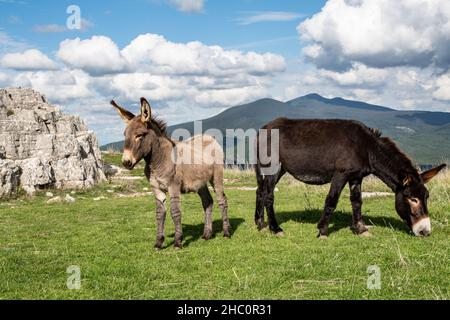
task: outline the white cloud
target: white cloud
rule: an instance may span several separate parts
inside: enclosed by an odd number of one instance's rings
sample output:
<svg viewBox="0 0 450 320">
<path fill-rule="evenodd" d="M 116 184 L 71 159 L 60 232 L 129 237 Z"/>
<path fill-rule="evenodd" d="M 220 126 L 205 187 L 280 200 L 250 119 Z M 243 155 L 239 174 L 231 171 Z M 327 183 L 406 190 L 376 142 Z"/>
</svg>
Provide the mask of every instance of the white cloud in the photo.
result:
<svg viewBox="0 0 450 320">
<path fill-rule="evenodd" d="M 36 49 L 30 49 L 20 53 L 11 53 L 5 54 L 2 58 L 0 63 L 2 67 L 7 68 L 18 70 L 52 70 L 57 68 L 57 64 L 40 51 Z"/>
<path fill-rule="evenodd" d="M 78 38 L 71 40 L 68 39 L 61 42 L 57 55 L 67 66 L 77 69 L 81 69 L 92 75 L 99 75 L 122 72 L 126 67 L 126 61 L 121 55 L 117 46 L 110 38 L 103 36 L 93 36 L 92 38 L 85 40 L 81 40 Z"/>
<path fill-rule="evenodd" d="M 77 30 L 78 29 L 71 29 L 73 30 L 68 29 L 65 25 L 53 24 L 39 25 L 35 25 L 33 26 L 33 30 L 34 32 L 43 33 L 59 33 L 71 31 L 86 31 L 94 26 L 94 23 L 86 19 L 82 18 L 81 21 L 81 28 Z"/>
<path fill-rule="evenodd" d="M 450 63 L 450 36 L 450 2 L 446 0 L 401 0 L 397 1 L 383 0 L 360 0 L 356 1 L 342 0 L 329 0 L 320 12 L 301 23 L 297 28 L 303 40 L 311 44 L 302 51 L 306 58 L 321 68 L 340 70 L 348 68 L 355 62 L 359 62 L 371 67 L 378 68 L 400 66 L 415 66 L 423 68 L 432 65 L 442 68 L 447 69 Z"/>
<path fill-rule="evenodd" d="M 79 70 L 58 70 L 54 71 L 39 71 L 18 73 L 14 78 L 12 84 L 14 86 L 31 87 L 46 95 L 52 101 L 56 103 L 64 103 L 76 99 L 83 99 L 94 95 L 90 88 L 90 77 L 85 73 Z"/>
<path fill-rule="evenodd" d="M 446 74 L 439 77 L 436 82 L 437 89 L 433 92 L 433 96 L 435 99 L 442 100 L 449 100 L 450 102 L 450 74 Z"/>
<path fill-rule="evenodd" d="M 330 79 L 334 81 L 338 84 L 344 86 L 378 86 L 384 84 L 389 74 L 387 70 L 383 69 L 371 68 L 359 63 L 355 63 L 350 70 L 341 73 L 333 71 L 327 70 L 320 70 L 319 74 L 323 77 Z"/>
<path fill-rule="evenodd" d="M 248 25 L 256 23 L 265 22 L 282 22 L 296 20 L 303 17 L 305 15 L 293 12 L 275 11 L 267 11 L 265 12 L 252 12 L 246 13 L 241 17 L 237 19 L 238 24 L 243 25 Z"/>
<path fill-rule="evenodd" d="M 178 10 L 183 12 L 194 13 L 202 12 L 204 7 L 204 0 L 169 0 L 169 4 L 170 3 L 178 9 L 176 10 Z"/>
<path fill-rule="evenodd" d="M 168 41 L 162 36 L 151 34 L 139 35 L 126 47 L 121 52 L 124 58 L 129 62 L 132 69 L 140 72 L 145 71 L 158 74 L 199 75 L 204 75 L 219 76 L 232 75 L 238 72 L 254 75 L 264 75 L 284 71 L 285 65 L 284 59 L 281 56 L 269 53 L 263 54 L 259 54 L 252 52 L 242 53 L 244 52 L 233 50 L 225 50 L 219 46 L 207 46 L 198 41 L 186 43 L 175 43 Z"/>
<path fill-rule="evenodd" d="M 67 30 L 66 26 L 62 25 L 54 24 L 48 24 L 46 25 L 34 25 L 33 27 L 33 31 L 41 33 L 58 33 L 67 31 Z"/>
</svg>

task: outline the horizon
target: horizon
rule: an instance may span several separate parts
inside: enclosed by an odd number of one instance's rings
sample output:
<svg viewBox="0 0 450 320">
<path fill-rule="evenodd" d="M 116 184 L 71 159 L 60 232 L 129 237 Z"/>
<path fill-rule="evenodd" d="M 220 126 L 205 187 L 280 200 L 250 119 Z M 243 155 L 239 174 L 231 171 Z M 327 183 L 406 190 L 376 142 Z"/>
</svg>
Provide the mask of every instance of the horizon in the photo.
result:
<svg viewBox="0 0 450 320">
<path fill-rule="evenodd" d="M 229 108 L 267 98 L 285 102 L 314 92 L 325 98 L 332 97 L 384 106 L 397 110 L 450 112 L 450 54 L 446 26 L 450 24 L 449 4 L 444 0 L 412 4 L 407 1 L 385 2 L 333 0 L 307 1 L 266 1 L 166 0 L 148 0 L 93 2 L 82 0 L 75 2 L 57 1 L 0 0 L 0 87 L 30 87 L 45 95 L 50 103 L 60 106 L 63 112 L 80 116 L 96 134 L 101 145 L 122 139 L 123 125 L 108 102 L 113 98 L 132 111 L 138 110 L 139 97 L 144 96 L 152 103 L 155 113 L 172 125 L 209 118 Z"/>
</svg>

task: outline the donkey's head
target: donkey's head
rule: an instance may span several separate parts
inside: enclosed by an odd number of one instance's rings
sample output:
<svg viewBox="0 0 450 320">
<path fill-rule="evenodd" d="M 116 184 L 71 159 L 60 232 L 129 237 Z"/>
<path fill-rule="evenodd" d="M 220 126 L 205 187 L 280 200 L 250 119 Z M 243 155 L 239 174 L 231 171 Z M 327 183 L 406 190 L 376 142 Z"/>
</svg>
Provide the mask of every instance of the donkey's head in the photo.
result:
<svg viewBox="0 0 450 320">
<path fill-rule="evenodd" d="M 113 101 L 110 102 L 125 122 L 127 126 L 124 132 L 125 137 L 122 163 L 126 169 L 132 170 L 137 163 L 143 158 L 151 154 L 153 145 L 158 142 L 158 138 L 162 135 L 165 128 L 159 121 L 152 118 L 150 105 L 145 98 L 141 98 L 141 114 L 137 116 L 121 107 Z"/>
<path fill-rule="evenodd" d="M 397 190 L 395 204 L 396 210 L 400 216 L 412 230 L 416 236 L 428 236 L 431 232 L 431 225 L 427 205 L 429 193 L 425 185 L 428 182 L 438 174 L 447 165 L 443 164 L 439 166 L 424 172 L 419 175 L 407 173 L 401 175 L 401 187 Z"/>
</svg>

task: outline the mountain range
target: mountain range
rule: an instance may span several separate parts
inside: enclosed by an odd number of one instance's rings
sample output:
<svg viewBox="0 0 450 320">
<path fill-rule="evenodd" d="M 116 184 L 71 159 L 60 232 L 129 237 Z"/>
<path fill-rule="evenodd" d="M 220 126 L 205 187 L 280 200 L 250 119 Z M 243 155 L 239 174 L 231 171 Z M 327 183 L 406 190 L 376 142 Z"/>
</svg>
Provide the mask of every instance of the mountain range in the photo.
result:
<svg viewBox="0 0 450 320">
<path fill-rule="evenodd" d="M 313 119 L 352 119 L 361 121 L 370 127 L 376 128 L 382 131 L 384 136 L 388 136 L 394 139 L 402 150 L 410 156 L 417 164 L 434 164 L 444 162 L 450 158 L 450 113 L 444 112 L 424 111 L 410 110 L 412 111 L 396 110 L 392 108 L 339 98 L 328 99 L 317 94 L 310 94 L 285 102 L 267 98 L 250 103 L 229 108 L 215 116 L 202 120 L 203 131 L 212 128 L 220 129 L 224 134 L 226 129 L 233 129 L 240 128 L 246 130 L 250 128 L 258 129 L 270 121 L 278 117 Z M 187 122 L 168 127 L 169 134 L 180 127 L 193 133 L 194 122 Z M 102 145 L 101 150 L 122 150 L 123 141 Z"/>
</svg>

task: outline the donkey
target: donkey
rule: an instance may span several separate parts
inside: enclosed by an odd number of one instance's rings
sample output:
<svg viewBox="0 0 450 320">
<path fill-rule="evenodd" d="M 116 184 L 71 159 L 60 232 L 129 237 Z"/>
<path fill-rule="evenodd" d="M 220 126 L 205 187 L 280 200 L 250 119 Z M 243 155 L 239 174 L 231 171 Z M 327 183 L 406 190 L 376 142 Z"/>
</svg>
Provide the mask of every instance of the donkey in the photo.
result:
<svg viewBox="0 0 450 320">
<path fill-rule="evenodd" d="M 167 136 L 166 123 L 152 116 L 151 107 L 146 98 L 141 98 L 141 114 L 137 116 L 121 107 L 112 100 L 111 103 L 127 125 L 124 133 L 125 139 L 122 161 L 123 166 L 131 171 L 141 159 L 145 159 L 145 174 L 151 186 L 156 199 L 156 211 L 157 233 L 155 248 L 160 249 L 164 242 L 164 228 L 166 213 L 165 203 L 167 191 L 170 196 L 170 206 L 171 214 L 175 227 L 175 248 L 182 248 L 182 241 L 183 237 L 181 220 L 180 199 L 180 193 L 197 192 L 201 199 L 205 216 L 203 239 L 208 240 L 212 235 L 212 216 L 213 200 L 208 189 L 208 181 L 214 189 L 222 215 L 224 237 L 229 238 L 231 229 L 227 213 L 228 204 L 223 185 L 224 158 L 222 149 L 215 139 L 210 136 L 198 135 L 184 142 L 173 141 Z"/>
<path fill-rule="evenodd" d="M 279 145 L 279 164 L 274 174 L 264 176 L 262 172 L 267 165 L 262 163 L 258 153 L 257 165 L 255 166 L 257 182 L 255 221 L 260 231 L 264 226 L 264 206 L 267 212 L 269 227 L 272 232 L 278 235 L 284 234 L 276 220 L 274 212 L 274 188 L 282 176 L 287 172 L 297 179 L 307 184 L 320 185 L 332 182 L 325 203 L 324 212 L 318 224 L 319 233 L 318 237 L 327 237 L 330 217 L 337 205 L 342 190 L 348 182 L 350 189 L 350 197 L 353 213 L 352 228 L 356 234 L 368 234 L 368 230 L 363 221 L 361 210 L 362 201 L 361 192 L 361 184 L 364 177 L 373 174 L 382 180 L 395 194 L 395 210 L 416 236 L 428 236 L 432 231 L 427 206 L 428 192 L 424 184 L 428 182 L 447 165 L 443 164 L 419 174 L 412 162 L 396 145 L 389 137 L 382 137 L 381 131 L 367 127 L 360 122 L 348 120 L 299 120 L 279 118 L 262 127 L 270 132 L 278 129 Z M 257 148 L 261 148 L 263 143 L 258 135 Z"/>
</svg>

